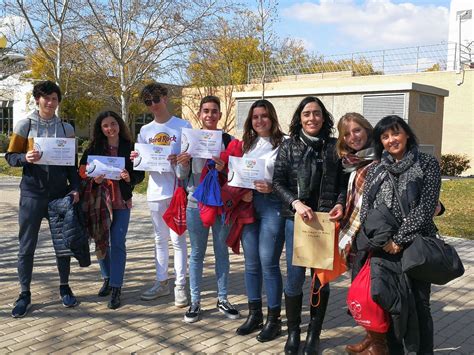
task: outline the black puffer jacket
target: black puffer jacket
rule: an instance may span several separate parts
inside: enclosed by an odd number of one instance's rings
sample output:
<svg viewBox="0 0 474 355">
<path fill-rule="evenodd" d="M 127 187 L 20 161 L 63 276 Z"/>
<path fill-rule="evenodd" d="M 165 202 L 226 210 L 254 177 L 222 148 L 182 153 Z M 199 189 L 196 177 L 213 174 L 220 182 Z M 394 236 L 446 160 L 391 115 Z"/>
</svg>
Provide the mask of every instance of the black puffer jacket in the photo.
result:
<svg viewBox="0 0 474 355">
<path fill-rule="evenodd" d="M 283 201 L 282 212 L 282 216 L 287 217 L 291 217 L 295 215 L 291 203 L 297 199 L 305 201 L 299 198 L 298 193 L 299 190 L 297 173 L 303 163 L 302 159 L 308 146 L 297 135 L 286 140 L 281 145 L 275 163 L 273 179 L 273 189 L 277 196 Z M 342 165 L 336 154 L 335 148 L 336 138 L 328 138 L 322 147 L 322 165 L 323 169 L 318 201 L 316 211 L 321 212 L 328 212 L 338 203 L 345 205 L 348 174 L 343 174 Z"/>
<path fill-rule="evenodd" d="M 48 207 L 48 211 L 51 233 L 55 252 L 57 257 L 73 256 L 77 259 L 81 267 L 88 267 L 91 263 L 89 244 L 89 237 L 83 216 L 78 204 L 73 204 L 71 195 L 66 197 L 49 202 Z"/>
<path fill-rule="evenodd" d="M 389 313 L 392 321 L 393 330 L 396 337 L 399 341 L 403 340 L 406 348 L 410 352 L 417 352 L 419 344 L 420 336 L 418 326 L 418 317 L 416 309 L 415 301 L 410 281 L 405 273 L 403 273 L 401 265 L 401 253 L 392 255 L 381 250 L 373 253 L 371 260 L 371 280 L 370 291 L 373 300 Z"/>
</svg>

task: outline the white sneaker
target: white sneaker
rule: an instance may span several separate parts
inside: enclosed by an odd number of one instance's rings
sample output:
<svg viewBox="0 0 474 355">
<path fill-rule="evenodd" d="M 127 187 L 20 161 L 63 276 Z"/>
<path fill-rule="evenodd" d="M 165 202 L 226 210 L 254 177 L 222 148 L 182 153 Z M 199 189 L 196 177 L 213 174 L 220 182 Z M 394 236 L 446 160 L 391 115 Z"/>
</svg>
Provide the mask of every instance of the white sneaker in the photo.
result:
<svg viewBox="0 0 474 355">
<path fill-rule="evenodd" d="M 175 300 L 175 306 L 181 308 L 188 306 L 189 303 L 187 295 L 185 286 L 175 286 L 174 290 Z"/>
<path fill-rule="evenodd" d="M 143 293 L 142 294 L 140 298 L 143 300 L 153 300 L 159 297 L 165 296 L 170 294 L 169 286 L 168 284 L 168 280 L 161 282 L 157 281 L 151 288 L 147 290 Z"/>
<path fill-rule="evenodd" d="M 193 323 L 199 321 L 201 318 L 202 311 L 199 303 L 192 303 L 188 310 L 185 314 L 184 318 L 184 322 L 189 323 Z"/>
</svg>

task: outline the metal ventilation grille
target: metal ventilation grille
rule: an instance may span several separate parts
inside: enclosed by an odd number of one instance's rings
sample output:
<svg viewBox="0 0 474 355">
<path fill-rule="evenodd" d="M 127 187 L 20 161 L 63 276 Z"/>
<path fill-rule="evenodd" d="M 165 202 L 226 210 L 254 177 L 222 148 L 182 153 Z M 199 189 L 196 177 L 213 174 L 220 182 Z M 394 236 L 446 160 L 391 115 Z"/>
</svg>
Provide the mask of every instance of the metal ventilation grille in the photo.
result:
<svg viewBox="0 0 474 355">
<path fill-rule="evenodd" d="M 419 147 L 419 151 L 424 153 L 429 154 L 434 156 L 434 150 L 435 146 L 434 145 L 420 144 Z"/>
<path fill-rule="evenodd" d="M 405 119 L 405 94 L 391 94 L 387 95 L 363 95 L 363 114 L 366 119 L 374 126 L 384 117 L 388 115 L 397 115 Z"/>
<path fill-rule="evenodd" d="M 418 110 L 421 112 L 436 113 L 436 96 L 423 94 L 419 94 L 419 103 Z"/>
<path fill-rule="evenodd" d="M 243 131 L 243 127 L 248 114 L 250 108 L 254 101 L 252 100 L 244 100 L 242 101 L 237 101 L 237 109 L 236 111 L 237 123 L 236 127 L 237 131 Z"/>
</svg>

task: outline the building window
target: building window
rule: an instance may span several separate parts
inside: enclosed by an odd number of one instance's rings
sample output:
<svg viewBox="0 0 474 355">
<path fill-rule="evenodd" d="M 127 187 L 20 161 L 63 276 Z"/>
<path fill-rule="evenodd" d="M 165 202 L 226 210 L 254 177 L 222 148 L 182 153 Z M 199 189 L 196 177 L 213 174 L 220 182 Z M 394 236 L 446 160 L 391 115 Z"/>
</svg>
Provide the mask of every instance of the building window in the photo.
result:
<svg viewBox="0 0 474 355">
<path fill-rule="evenodd" d="M 436 96 L 424 94 L 420 94 L 419 96 L 419 100 L 418 111 L 421 112 L 432 113 L 436 113 Z"/>
<path fill-rule="evenodd" d="M 388 115 L 396 115 L 401 117 L 407 120 L 407 117 L 405 117 L 406 107 L 406 95 L 403 93 L 399 94 L 375 95 L 363 95 L 363 114 L 366 119 L 374 126 L 384 117 Z"/>
<path fill-rule="evenodd" d="M 237 101 L 236 118 L 236 128 L 238 132 L 242 132 L 244 127 L 244 124 L 247 118 L 248 113 L 251 106 L 254 102 L 256 100 L 243 100 L 241 101 Z"/>
<path fill-rule="evenodd" d="M 132 129 L 132 135 L 138 135 L 140 131 L 141 127 L 150 122 L 154 120 L 153 114 L 149 113 L 145 113 L 147 114 L 142 114 L 135 117 L 134 124 L 133 129 L 134 127 L 134 133 Z"/>
<path fill-rule="evenodd" d="M 419 147 L 419 151 L 424 153 L 429 154 L 434 156 L 435 145 L 424 144 L 420 144 Z"/>
<path fill-rule="evenodd" d="M 0 133 L 5 133 L 3 134 L 9 135 L 12 133 L 13 129 L 13 101 L 0 101 Z"/>
</svg>

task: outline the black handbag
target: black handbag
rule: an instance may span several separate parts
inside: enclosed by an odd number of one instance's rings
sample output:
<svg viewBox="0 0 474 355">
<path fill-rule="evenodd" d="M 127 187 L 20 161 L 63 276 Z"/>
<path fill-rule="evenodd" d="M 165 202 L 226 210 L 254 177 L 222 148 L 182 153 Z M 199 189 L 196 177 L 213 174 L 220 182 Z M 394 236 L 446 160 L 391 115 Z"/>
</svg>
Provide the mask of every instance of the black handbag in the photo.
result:
<svg viewBox="0 0 474 355">
<path fill-rule="evenodd" d="M 430 237 L 421 236 L 414 239 L 414 240 L 404 252 L 402 258 L 402 270 L 411 278 L 428 282 L 439 285 L 443 285 L 463 275 L 465 271 L 462 262 L 455 249 L 455 248 L 436 236 Z"/>
<path fill-rule="evenodd" d="M 402 270 L 411 278 L 439 285 L 443 285 L 463 275 L 465 270 L 461 260 L 455 248 L 436 236 L 421 236 L 415 238 L 411 244 L 404 250 L 401 261 L 402 265 Z M 390 179 L 404 219 L 407 215 L 392 176 L 388 173 Z"/>
</svg>

